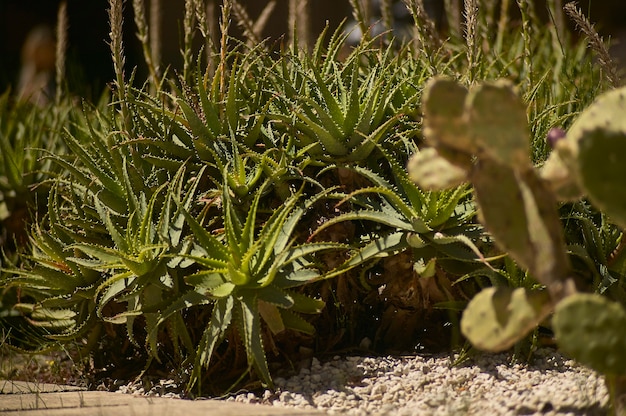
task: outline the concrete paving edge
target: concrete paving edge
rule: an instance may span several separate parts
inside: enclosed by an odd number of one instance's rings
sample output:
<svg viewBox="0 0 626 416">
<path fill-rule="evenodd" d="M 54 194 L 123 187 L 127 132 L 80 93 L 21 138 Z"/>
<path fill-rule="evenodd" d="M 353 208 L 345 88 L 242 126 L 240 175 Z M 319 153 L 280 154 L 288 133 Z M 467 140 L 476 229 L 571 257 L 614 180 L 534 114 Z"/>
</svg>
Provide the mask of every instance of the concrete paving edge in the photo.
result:
<svg viewBox="0 0 626 416">
<path fill-rule="evenodd" d="M 0 380 L 0 414 L 10 416 L 89 416 L 93 415 L 110 416 L 121 416 L 125 415 L 140 416 L 317 416 L 326 414 L 318 411 L 306 411 L 262 405 L 247 404 L 214 400 L 187 400 L 129 395 L 125 394 L 84 390 L 79 387 L 40 383 Z"/>
</svg>

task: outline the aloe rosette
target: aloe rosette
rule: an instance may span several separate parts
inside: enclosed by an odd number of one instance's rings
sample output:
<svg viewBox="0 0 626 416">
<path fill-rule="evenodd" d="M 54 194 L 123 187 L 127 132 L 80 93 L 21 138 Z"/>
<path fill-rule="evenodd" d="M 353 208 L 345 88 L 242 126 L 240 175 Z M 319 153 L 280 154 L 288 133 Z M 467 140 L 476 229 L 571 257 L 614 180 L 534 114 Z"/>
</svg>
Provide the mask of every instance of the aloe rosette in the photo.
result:
<svg viewBox="0 0 626 416">
<path fill-rule="evenodd" d="M 212 316 L 199 343 L 196 353 L 196 363 L 189 388 L 199 379 L 202 367 L 209 365 L 214 350 L 231 327 L 235 328 L 244 343 L 250 368 L 254 368 L 261 381 L 268 386 L 272 385 L 262 340 L 262 321 L 272 333 L 279 333 L 288 328 L 307 333 L 314 333 L 314 327 L 299 315 L 319 313 L 324 306 L 324 302 L 301 294 L 293 289 L 320 277 L 324 274 L 310 262 L 310 256 L 324 250 L 347 250 L 347 246 L 335 243 L 314 243 L 294 244 L 296 225 L 312 203 L 322 197 L 324 192 L 302 203 L 300 192 L 291 196 L 265 220 L 262 226 L 258 227 L 259 203 L 266 189 L 267 182 L 257 190 L 244 218 L 238 212 L 231 195 L 232 190 L 225 183 L 222 189 L 223 219 L 223 235 L 216 235 L 202 225 L 202 219 L 196 218 L 186 209 L 181 210 L 195 241 L 189 255 L 181 257 L 195 262 L 200 270 L 185 277 L 185 282 L 193 289 L 187 292 L 163 312 L 161 320 L 180 310 L 202 304 L 212 304 Z"/>
</svg>

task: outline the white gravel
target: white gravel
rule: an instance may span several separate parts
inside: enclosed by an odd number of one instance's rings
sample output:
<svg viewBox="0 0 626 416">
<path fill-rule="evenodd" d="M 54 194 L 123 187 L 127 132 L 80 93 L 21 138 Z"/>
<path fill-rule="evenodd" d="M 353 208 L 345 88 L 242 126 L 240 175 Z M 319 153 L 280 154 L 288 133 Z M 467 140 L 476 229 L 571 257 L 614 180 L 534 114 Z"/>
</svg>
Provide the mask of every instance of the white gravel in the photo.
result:
<svg viewBox="0 0 626 416">
<path fill-rule="evenodd" d="M 503 354 L 493 355 L 484 354 L 457 366 L 452 365 L 453 356 L 356 357 L 338 357 L 323 363 L 314 358 L 310 367 L 302 369 L 298 375 L 288 378 L 275 378 L 276 392 L 265 391 L 260 397 L 252 393 L 242 393 L 228 399 L 240 402 L 259 403 L 276 406 L 323 410 L 331 414 L 362 415 L 390 415 L 397 416 L 422 415 L 607 415 L 608 394 L 603 379 L 594 372 L 562 357 L 552 349 L 543 349 L 536 353 L 534 361 L 528 365 L 512 364 L 510 355 Z"/>
</svg>

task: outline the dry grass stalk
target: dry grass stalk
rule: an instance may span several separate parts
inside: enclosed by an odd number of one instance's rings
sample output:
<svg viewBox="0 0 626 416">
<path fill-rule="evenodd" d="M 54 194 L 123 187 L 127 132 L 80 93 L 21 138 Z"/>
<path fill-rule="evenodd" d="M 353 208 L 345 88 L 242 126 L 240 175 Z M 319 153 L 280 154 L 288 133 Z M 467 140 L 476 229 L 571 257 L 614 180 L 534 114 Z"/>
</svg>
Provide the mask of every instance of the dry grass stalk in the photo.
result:
<svg viewBox="0 0 626 416">
<path fill-rule="evenodd" d="M 291 38 L 291 43 L 298 46 L 308 49 L 311 41 L 309 17 L 310 16 L 309 9 L 309 0 L 289 0 L 289 18 L 288 27 Z"/>
<path fill-rule="evenodd" d="M 415 29 L 420 45 L 428 55 L 429 59 L 432 60 L 442 46 L 442 41 L 439 36 L 432 18 L 427 14 L 422 0 L 402 0 L 412 15 L 415 22 Z"/>
<path fill-rule="evenodd" d="M 150 0 L 149 9 L 150 14 L 149 17 L 149 31 L 150 47 L 152 62 L 156 76 L 160 76 L 161 56 L 161 50 L 162 46 L 161 41 L 162 32 L 161 9 L 161 0 Z"/>
<path fill-rule="evenodd" d="M 523 57 L 524 69 L 528 85 L 533 85 L 533 67 L 532 62 L 531 39 L 531 27 L 535 26 L 535 22 L 533 20 L 536 16 L 533 19 L 534 11 L 531 5 L 532 1 L 526 0 L 516 0 L 521 14 L 522 22 L 522 33 L 524 44 L 524 55 Z"/>
<path fill-rule="evenodd" d="M 446 18 L 448 23 L 448 27 L 452 35 L 460 36 L 461 24 L 461 13 L 460 9 L 459 0 L 444 0 L 444 7 L 446 11 Z"/>
<path fill-rule="evenodd" d="M 212 23 L 216 21 L 215 8 L 214 0 L 210 0 L 205 4 L 205 0 L 193 0 L 195 18 L 197 22 L 197 26 L 203 38 L 206 57 L 208 62 L 207 69 L 211 74 L 215 71 L 214 56 L 218 53 L 215 46 L 217 42 L 217 31 Z"/>
<path fill-rule="evenodd" d="M 149 28 L 145 13 L 145 4 L 144 0 L 133 0 L 132 5 L 133 3 L 134 18 L 137 29 L 137 37 L 142 45 L 142 48 L 144 56 L 144 60 L 148 68 L 149 73 L 154 87 L 159 83 L 159 76 L 158 78 L 156 67 L 153 60 L 152 47 L 149 37 Z"/>
<path fill-rule="evenodd" d="M 120 107 L 121 108 L 122 118 L 127 134 L 132 135 L 134 130 L 132 127 L 132 120 L 129 113 L 127 105 L 126 94 L 125 76 L 124 74 L 125 60 L 123 44 L 123 14 L 124 0 L 109 0 L 109 9 L 108 9 L 110 29 L 110 46 L 115 75 L 116 79 L 115 83 Z"/>
<path fill-rule="evenodd" d="M 471 84 L 476 78 L 476 72 L 479 66 L 480 47 L 477 38 L 478 17 L 479 11 L 478 0 L 465 0 L 464 17 L 465 15 L 465 31 L 468 67 L 468 80 Z"/>
<path fill-rule="evenodd" d="M 369 38 L 370 21 L 369 14 L 369 0 L 348 0 L 352 8 L 352 12 L 354 20 L 356 21 L 360 29 L 362 38 Z"/>
<path fill-rule="evenodd" d="M 255 32 L 254 27 L 254 23 L 247 12 L 244 6 L 240 4 L 237 0 L 232 0 L 233 10 L 234 15 L 237 21 L 238 26 L 242 29 L 246 42 L 247 46 L 252 46 L 259 43 L 260 39 L 259 35 Z"/>
<path fill-rule="evenodd" d="M 577 6 L 576 2 L 570 2 L 565 5 L 564 9 L 567 15 L 573 20 L 577 27 L 587 38 L 588 45 L 594 52 L 610 84 L 614 87 L 620 86 L 620 78 L 618 74 L 617 67 L 610 55 L 607 47 L 602 38 L 595 29 L 593 25 Z"/>
<path fill-rule="evenodd" d="M 66 64 L 67 36 L 68 27 L 67 4 L 65 0 L 59 4 L 57 17 L 56 34 L 55 72 L 56 90 L 55 100 L 57 104 L 59 103 L 63 94 Z"/>
<path fill-rule="evenodd" d="M 254 24 L 253 28 L 255 33 L 260 35 L 266 27 L 270 17 L 277 3 L 277 0 L 270 0 L 266 5 Z"/>
<path fill-rule="evenodd" d="M 116 78 L 117 87 L 120 92 L 124 89 L 124 72 L 125 58 L 123 48 L 123 36 L 122 32 L 123 22 L 123 0 L 109 0 L 109 9 L 108 9 L 110 29 L 110 47 L 112 55 L 112 59 Z M 123 93 L 120 98 L 120 99 L 124 98 Z"/>
<path fill-rule="evenodd" d="M 184 39 L 182 52 L 183 60 L 183 79 L 188 82 L 189 79 L 193 56 L 193 41 L 196 29 L 196 25 L 195 0 L 185 0 L 185 12 L 183 20 L 183 31 Z"/>
<path fill-rule="evenodd" d="M 547 0 L 547 7 L 550 14 L 550 17 L 556 29 L 559 39 L 563 39 L 565 32 L 565 25 L 563 13 L 563 9 L 562 0 Z"/>
<path fill-rule="evenodd" d="M 220 93 L 223 97 L 225 93 L 226 83 L 225 74 L 227 66 L 228 39 L 229 35 L 228 34 L 232 9 L 232 0 L 224 0 L 221 9 L 222 13 L 220 23 L 221 38 L 220 39 L 220 58 L 218 70 L 220 77 Z"/>
<path fill-rule="evenodd" d="M 259 16 L 256 21 L 252 20 L 243 5 L 236 0 L 233 0 L 233 12 L 237 21 L 238 26 L 243 30 L 244 37 L 246 38 L 246 43 L 250 48 L 260 43 L 262 39 L 262 33 L 276 4 L 276 0 L 270 0 L 266 5 Z"/>
<path fill-rule="evenodd" d="M 505 33 L 509 30 L 509 16 L 510 0 L 502 0 L 501 4 L 500 13 L 497 26 L 497 32 L 495 46 L 496 53 L 500 53 L 502 49 L 502 45 Z"/>
<path fill-rule="evenodd" d="M 394 26 L 394 20 L 392 8 L 393 0 L 380 0 L 380 7 L 382 22 L 386 31 L 386 35 L 389 41 L 393 37 L 393 33 L 391 31 Z"/>
</svg>

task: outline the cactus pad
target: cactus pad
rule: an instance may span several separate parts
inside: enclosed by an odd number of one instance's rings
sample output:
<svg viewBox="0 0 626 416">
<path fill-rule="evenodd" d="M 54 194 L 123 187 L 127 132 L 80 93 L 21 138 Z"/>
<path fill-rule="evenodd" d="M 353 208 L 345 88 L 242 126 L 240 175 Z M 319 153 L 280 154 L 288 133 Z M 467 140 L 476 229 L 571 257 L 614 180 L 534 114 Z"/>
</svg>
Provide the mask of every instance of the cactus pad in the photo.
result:
<svg viewBox="0 0 626 416">
<path fill-rule="evenodd" d="M 540 176 L 546 183 L 555 195 L 558 200 L 563 201 L 575 201 L 581 198 L 583 194 L 574 175 L 564 162 L 559 153 L 560 152 L 554 151 L 550 155 L 539 171 Z"/>
<path fill-rule="evenodd" d="M 589 198 L 595 206 L 602 210 L 614 221 L 622 227 L 626 227 L 626 192 L 624 180 L 626 176 L 626 130 L 622 132 L 616 132 L 609 129 L 598 129 L 586 133 L 579 143 L 579 152 L 578 165 L 581 184 Z"/>
<path fill-rule="evenodd" d="M 568 131 L 565 143 L 559 142 L 556 148 L 564 162 L 572 171 L 580 186 L 594 204 L 622 227 L 626 227 L 626 192 L 624 192 L 624 179 L 626 175 L 626 123 L 626 87 L 605 93 L 597 98 L 595 102 L 584 111 Z"/>
<path fill-rule="evenodd" d="M 515 92 L 512 83 L 507 80 L 499 80 L 492 83 L 484 83 L 471 90 L 466 99 L 466 121 L 470 129 L 470 133 L 480 149 L 478 156 L 484 155 L 519 170 L 526 170 L 532 167 L 530 156 L 529 131 L 525 105 Z"/>
<path fill-rule="evenodd" d="M 445 147 L 470 154 L 476 153 L 477 147 L 470 141 L 471 137 L 467 135 L 467 129 L 463 118 L 465 101 L 468 92 L 466 88 L 452 79 L 441 77 L 434 77 L 427 82 L 424 89 L 422 101 L 422 109 L 424 116 L 424 135 L 432 145 Z"/>
<path fill-rule="evenodd" d="M 519 264 L 528 269 L 537 280 L 547 286 L 562 287 L 561 283 L 567 279 L 570 269 L 570 264 L 566 252 L 566 247 L 555 200 L 546 185 L 536 174 L 534 170 L 520 172 L 489 159 L 481 159 L 472 173 L 471 178 L 474 187 L 476 200 L 480 206 L 479 219 L 493 236 L 500 248 L 508 252 Z"/>
<path fill-rule="evenodd" d="M 435 148 L 425 148 L 412 156 L 408 163 L 407 169 L 411 179 L 421 187 L 427 190 L 439 190 L 448 189 L 459 185 L 467 180 L 467 174 L 464 169 L 453 164 L 447 159 L 441 156 Z"/>
<path fill-rule="evenodd" d="M 552 308 L 549 294 L 544 291 L 533 291 L 522 288 L 515 289 L 507 287 L 491 287 L 481 291 L 470 301 L 462 316 L 461 325 L 461 330 L 464 336 L 477 348 L 484 351 L 497 352 L 507 350 L 524 337 L 548 316 Z"/>
<path fill-rule="evenodd" d="M 590 367 L 606 375 L 626 375 L 626 335 L 623 331 L 626 327 L 626 312 L 621 305 L 596 294 L 577 294 L 569 297 L 558 304 L 555 309 L 555 314 L 552 320 L 553 327 L 560 349 L 581 363 Z"/>
<path fill-rule="evenodd" d="M 479 207 L 478 215 L 480 221 L 495 238 L 497 245 L 503 250 L 510 253 L 512 257 L 524 267 L 528 268 L 532 267 L 534 251 L 532 249 L 532 243 L 528 231 L 528 220 L 524 205 L 524 196 L 518 184 L 518 179 L 514 171 L 508 167 L 496 162 L 487 159 L 479 161 L 471 175 L 471 180 L 474 187 L 474 195 Z"/>
</svg>

